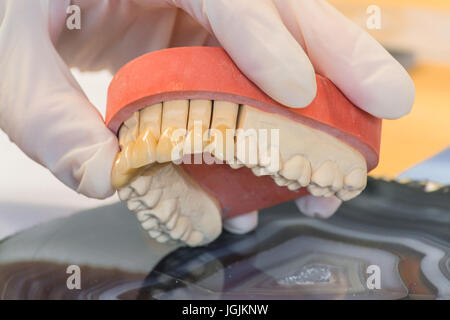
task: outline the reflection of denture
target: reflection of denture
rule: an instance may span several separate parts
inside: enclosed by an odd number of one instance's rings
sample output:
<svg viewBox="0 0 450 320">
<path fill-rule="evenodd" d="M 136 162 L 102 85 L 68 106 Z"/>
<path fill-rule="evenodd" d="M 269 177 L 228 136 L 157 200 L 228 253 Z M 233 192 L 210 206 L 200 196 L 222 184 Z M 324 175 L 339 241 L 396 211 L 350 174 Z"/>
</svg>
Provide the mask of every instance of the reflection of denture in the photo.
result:
<svg viewBox="0 0 450 320">
<path fill-rule="evenodd" d="M 137 213 L 138 218 L 151 237 L 163 242 L 171 239 L 179 240 L 192 246 L 208 243 L 221 233 L 221 218 L 229 218 L 297 198 L 308 192 L 316 196 L 336 196 L 343 200 L 348 200 L 356 196 L 365 188 L 367 171 L 377 166 L 382 121 L 355 107 L 327 78 L 317 75 L 317 96 L 307 108 L 299 109 L 288 108 L 271 99 L 242 74 L 222 48 L 192 47 L 162 50 L 144 55 L 125 65 L 115 76 L 109 87 L 106 120 L 108 127 L 119 136 L 121 151 L 117 156 L 111 174 L 113 186 L 118 189 L 120 198 L 127 202 L 129 209 Z M 176 165 L 170 162 L 184 160 L 208 152 L 226 164 L 188 164 Z M 256 148 L 248 135 L 239 136 L 240 130 L 256 132 Z M 219 140 L 208 129 L 212 129 L 223 137 Z M 277 140 L 270 134 L 277 128 Z"/>
</svg>

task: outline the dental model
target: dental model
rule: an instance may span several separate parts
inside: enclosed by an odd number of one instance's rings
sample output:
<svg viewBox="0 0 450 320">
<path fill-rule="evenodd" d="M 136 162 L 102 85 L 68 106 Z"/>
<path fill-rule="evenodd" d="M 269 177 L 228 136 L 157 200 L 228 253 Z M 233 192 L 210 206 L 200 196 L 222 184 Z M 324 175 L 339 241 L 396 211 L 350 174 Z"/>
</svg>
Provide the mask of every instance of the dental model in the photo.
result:
<svg viewBox="0 0 450 320">
<path fill-rule="evenodd" d="M 144 229 L 159 242 L 179 241 L 190 246 L 205 245 L 221 234 L 223 218 L 230 218 L 302 196 L 308 192 L 315 196 L 336 196 L 342 200 L 354 199 L 365 187 L 367 172 L 377 166 L 382 121 L 353 106 L 329 80 L 317 75 L 317 97 L 306 109 L 290 109 L 276 102 L 266 95 L 242 74 L 222 48 L 191 47 L 161 50 L 141 56 L 124 66 L 115 76 L 109 87 L 106 123 L 112 131 L 118 133 L 120 148 L 111 172 L 112 184 L 118 191 L 120 199 L 127 202 L 128 208 L 135 212 Z"/>
</svg>

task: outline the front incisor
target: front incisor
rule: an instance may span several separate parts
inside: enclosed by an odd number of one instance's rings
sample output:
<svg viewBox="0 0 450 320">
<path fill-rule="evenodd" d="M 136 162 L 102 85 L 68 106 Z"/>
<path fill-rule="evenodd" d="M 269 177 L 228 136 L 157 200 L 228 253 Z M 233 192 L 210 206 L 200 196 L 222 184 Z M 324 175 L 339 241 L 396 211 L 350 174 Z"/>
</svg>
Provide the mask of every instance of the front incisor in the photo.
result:
<svg viewBox="0 0 450 320">
<path fill-rule="evenodd" d="M 235 103 L 223 101 L 215 101 L 214 100 L 210 134 L 210 143 L 207 149 L 216 157 L 221 160 L 232 161 L 234 160 L 234 134 L 236 127 L 237 118 L 239 109 L 239 105 Z"/>
<path fill-rule="evenodd" d="M 204 149 L 206 142 L 204 138 L 205 134 L 209 128 L 211 119 L 212 105 L 212 100 L 190 100 L 189 111 L 186 139 L 184 149 L 184 154 L 195 154 L 202 153 Z"/>
<path fill-rule="evenodd" d="M 182 154 L 182 147 L 174 159 L 173 149 L 175 148 L 180 149 L 182 142 L 183 144 L 186 129 L 189 109 L 189 100 L 176 100 L 172 101 L 163 102 L 161 130 L 161 135 L 156 150 L 156 158 L 157 162 L 162 163 L 172 161 L 176 161 Z"/>
</svg>

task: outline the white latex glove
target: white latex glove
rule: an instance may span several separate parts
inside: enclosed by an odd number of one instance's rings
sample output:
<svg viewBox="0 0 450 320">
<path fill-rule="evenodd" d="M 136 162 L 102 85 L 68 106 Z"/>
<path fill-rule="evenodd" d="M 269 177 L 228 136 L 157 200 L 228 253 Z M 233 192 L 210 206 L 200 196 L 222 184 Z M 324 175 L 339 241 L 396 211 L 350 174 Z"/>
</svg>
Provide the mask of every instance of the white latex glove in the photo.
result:
<svg viewBox="0 0 450 320">
<path fill-rule="evenodd" d="M 88 101 L 69 71 L 68 66 L 86 70 L 108 69 L 114 72 L 127 61 L 147 52 L 173 46 L 202 45 L 220 45 L 225 49 L 243 72 L 264 91 L 277 101 L 295 108 L 307 106 L 315 96 L 316 88 L 314 70 L 332 80 L 353 103 L 375 116 L 392 119 L 408 114 L 414 99 L 414 86 L 406 71 L 373 39 L 324 1 L 318 0 L 212 0 L 70 1 L 81 7 L 81 30 L 68 30 L 65 26 L 67 0 L 32 1 L 26 0 L 2 0 L 0 4 L 0 126 L 27 155 L 47 168 L 64 183 L 75 190 L 90 197 L 103 198 L 113 193 L 110 183 L 110 172 L 114 157 L 118 149 L 116 138 L 104 125 L 100 115 Z"/>
</svg>

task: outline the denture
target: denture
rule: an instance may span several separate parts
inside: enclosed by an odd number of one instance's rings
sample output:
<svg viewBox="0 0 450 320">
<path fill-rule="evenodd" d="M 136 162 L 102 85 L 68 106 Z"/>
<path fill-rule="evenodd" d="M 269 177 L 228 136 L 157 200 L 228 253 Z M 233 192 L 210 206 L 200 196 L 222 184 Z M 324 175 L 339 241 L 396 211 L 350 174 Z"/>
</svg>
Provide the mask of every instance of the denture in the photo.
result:
<svg viewBox="0 0 450 320">
<path fill-rule="evenodd" d="M 327 197 L 334 195 L 345 201 L 354 198 L 365 188 L 367 175 L 378 164 L 381 130 L 381 120 L 354 106 L 336 87 L 331 81 L 317 74 L 317 95 L 309 107 L 298 109 L 290 108 L 271 99 L 242 73 L 223 49 L 210 47 L 185 47 L 167 49 L 146 54 L 131 61 L 117 72 L 108 89 L 106 124 L 119 138 L 120 149 L 111 172 L 112 185 L 117 189 L 121 200 L 126 201 L 129 209 L 135 212 L 144 229 L 159 242 L 178 241 L 191 246 L 203 245 L 212 241 L 222 232 L 222 220 L 264 208 L 308 194 Z M 195 163 L 194 158 L 200 154 L 219 161 Z"/>
</svg>

